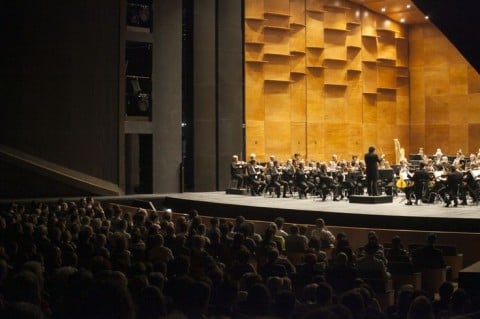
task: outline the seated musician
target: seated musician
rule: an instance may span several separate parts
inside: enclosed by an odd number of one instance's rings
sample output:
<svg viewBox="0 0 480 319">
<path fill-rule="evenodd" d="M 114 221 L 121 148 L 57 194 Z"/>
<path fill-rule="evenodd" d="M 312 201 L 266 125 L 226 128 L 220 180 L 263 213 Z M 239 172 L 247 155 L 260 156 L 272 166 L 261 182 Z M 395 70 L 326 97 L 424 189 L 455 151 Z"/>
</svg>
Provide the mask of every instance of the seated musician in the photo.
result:
<svg viewBox="0 0 480 319">
<path fill-rule="evenodd" d="M 250 186 L 250 191 L 252 196 L 260 196 L 264 189 L 266 185 L 261 176 L 261 170 L 259 166 L 257 164 L 255 159 L 251 159 L 247 166 L 248 181 Z"/>
<path fill-rule="evenodd" d="M 467 203 L 466 195 L 469 194 L 472 199 L 473 203 L 478 203 L 478 197 L 479 185 L 477 182 L 478 175 L 479 171 L 477 168 L 476 164 L 472 163 L 470 163 L 470 167 L 469 168 L 466 172 L 463 177 L 463 184 L 462 201 L 462 205 L 466 205 Z"/>
<path fill-rule="evenodd" d="M 358 167 L 359 163 L 358 156 L 359 155 L 352 155 L 352 158 L 350 162 L 351 167 L 359 168 Z"/>
<path fill-rule="evenodd" d="M 243 188 L 245 179 L 245 175 L 246 163 L 242 161 L 239 161 L 238 156 L 233 154 L 232 159 L 230 171 L 231 175 L 231 179 L 237 181 L 237 189 Z"/>
<path fill-rule="evenodd" d="M 275 170 L 278 174 L 277 177 L 277 181 L 281 186 L 283 189 L 283 197 L 286 198 L 286 193 L 289 188 L 289 183 L 283 177 L 283 170 L 278 160 L 274 160 L 273 163 Z"/>
<path fill-rule="evenodd" d="M 456 166 L 458 169 L 458 166 L 463 159 L 464 161 L 464 156 L 462 150 L 460 149 L 458 150 L 457 150 L 455 159 L 454 159 L 452 164 Z"/>
<path fill-rule="evenodd" d="M 298 189 L 299 197 L 300 199 L 305 198 L 308 191 L 309 191 L 309 187 L 307 183 L 307 174 L 305 170 L 305 165 L 303 161 L 300 161 L 296 170 L 295 175 L 295 179 L 296 185 Z"/>
<path fill-rule="evenodd" d="M 338 162 L 338 158 L 336 154 L 333 154 L 328 166 L 328 169 L 331 171 L 335 171 L 337 170 Z"/>
<path fill-rule="evenodd" d="M 449 207 L 453 201 L 454 207 L 458 207 L 458 198 L 457 198 L 462 182 L 463 178 L 463 174 L 457 170 L 457 169 L 454 165 L 450 166 L 450 171 L 447 177 L 446 186 L 445 188 L 439 191 L 439 193 L 445 203 L 445 207 Z"/>
<path fill-rule="evenodd" d="M 280 173 L 279 168 L 278 170 L 278 163 L 275 159 L 273 162 L 267 162 L 266 170 L 265 171 L 266 183 L 266 187 L 267 191 L 270 188 L 274 188 L 275 193 L 277 196 L 277 198 L 280 197 L 281 192 Z M 276 167 L 274 162 L 275 163 L 277 163 Z"/>
<path fill-rule="evenodd" d="M 441 165 L 443 154 L 440 148 L 437 148 L 436 153 L 433 155 L 434 165 L 438 167 L 441 166 Z"/>
<path fill-rule="evenodd" d="M 319 187 L 321 192 L 322 198 L 324 202 L 328 193 L 331 192 L 333 193 L 333 197 L 334 201 L 338 201 L 337 195 L 338 197 L 338 183 L 334 178 L 331 173 L 328 172 L 328 169 L 327 164 L 323 163 L 320 166 L 319 176 L 320 180 L 320 184 Z"/>
<path fill-rule="evenodd" d="M 293 166 L 293 162 L 292 159 L 288 159 L 285 166 L 282 169 L 281 179 L 284 183 L 284 190 L 283 194 L 285 198 L 286 197 L 286 193 L 288 190 L 291 195 L 292 193 L 292 188 L 294 184 L 295 170 L 297 169 Z"/>
<path fill-rule="evenodd" d="M 425 168 L 425 165 L 422 161 L 420 164 L 420 168 L 408 176 L 410 181 L 409 186 L 405 187 L 405 192 L 407 201 L 406 205 L 412 205 L 412 192 L 415 196 L 415 205 L 418 205 L 418 201 L 422 199 L 423 188 L 426 182 L 428 183 L 430 176 L 428 172 Z"/>
</svg>

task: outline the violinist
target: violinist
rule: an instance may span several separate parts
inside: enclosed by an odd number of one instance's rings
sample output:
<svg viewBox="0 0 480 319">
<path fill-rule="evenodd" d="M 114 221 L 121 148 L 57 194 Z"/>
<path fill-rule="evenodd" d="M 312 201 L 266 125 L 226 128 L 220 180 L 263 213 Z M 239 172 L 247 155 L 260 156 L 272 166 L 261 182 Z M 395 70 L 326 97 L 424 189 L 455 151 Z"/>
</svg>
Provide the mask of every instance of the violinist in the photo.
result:
<svg viewBox="0 0 480 319">
<path fill-rule="evenodd" d="M 237 181 L 237 189 L 243 188 L 245 180 L 245 175 L 246 163 L 242 161 L 239 161 L 238 156 L 239 155 L 234 155 L 232 156 L 231 169 L 230 168 L 231 175 L 231 179 Z"/>
<path fill-rule="evenodd" d="M 283 189 L 283 198 L 286 198 L 286 193 L 288 189 L 289 191 L 289 183 L 283 177 L 283 170 L 281 166 L 280 165 L 279 161 L 275 160 L 273 161 L 274 171 L 278 174 L 277 179 L 277 181 L 281 186 Z"/>
<path fill-rule="evenodd" d="M 255 159 L 251 159 L 247 166 L 248 179 L 250 186 L 250 191 L 252 196 L 260 196 L 264 189 L 266 185 L 261 176 L 261 172 L 260 168 L 257 164 Z"/>
<path fill-rule="evenodd" d="M 430 176 L 428 172 L 425 168 L 425 164 L 422 162 L 420 162 L 420 168 L 414 172 L 410 172 L 410 181 L 409 185 L 405 188 L 405 192 L 407 201 L 406 205 L 412 205 L 412 194 L 416 195 L 415 196 L 415 205 L 418 205 L 418 201 L 423 198 L 422 197 L 423 190 L 425 183 L 428 183 Z"/>
<path fill-rule="evenodd" d="M 454 159 L 452 164 L 458 168 L 461 163 L 461 161 L 464 161 L 464 157 L 465 158 L 461 149 L 460 149 L 456 152 L 456 156 L 455 159 Z"/>
</svg>

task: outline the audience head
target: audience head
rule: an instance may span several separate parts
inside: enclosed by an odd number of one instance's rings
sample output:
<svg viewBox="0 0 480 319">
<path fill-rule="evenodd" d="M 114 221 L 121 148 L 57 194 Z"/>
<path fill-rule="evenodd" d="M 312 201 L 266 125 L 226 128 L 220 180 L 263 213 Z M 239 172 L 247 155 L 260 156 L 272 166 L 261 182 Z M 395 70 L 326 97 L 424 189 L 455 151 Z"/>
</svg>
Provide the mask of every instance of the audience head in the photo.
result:
<svg viewBox="0 0 480 319">
<path fill-rule="evenodd" d="M 410 306 L 408 313 L 408 319 L 434 319 L 434 314 L 432 306 L 429 300 L 426 296 L 417 296 L 413 301 Z"/>
</svg>

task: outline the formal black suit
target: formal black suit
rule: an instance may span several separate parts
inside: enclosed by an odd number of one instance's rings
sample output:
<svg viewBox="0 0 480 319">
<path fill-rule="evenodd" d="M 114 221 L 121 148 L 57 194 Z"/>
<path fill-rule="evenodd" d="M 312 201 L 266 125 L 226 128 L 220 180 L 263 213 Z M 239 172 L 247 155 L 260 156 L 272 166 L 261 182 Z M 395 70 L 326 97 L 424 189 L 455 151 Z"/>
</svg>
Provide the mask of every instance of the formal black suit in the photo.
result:
<svg viewBox="0 0 480 319">
<path fill-rule="evenodd" d="M 378 195 L 378 165 L 382 160 L 375 152 L 374 148 L 373 151 L 368 150 L 370 151 L 365 154 L 364 158 L 366 166 L 366 176 L 367 188 L 367 192 L 369 196 L 374 196 Z"/>
<path fill-rule="evenodd" d="M 415 195 L 415 204 L 418 204 L 418 200 L 422 200 L 423 187 L 425 182 L 426 184 L 430 178 L 428 171 L 422 168 L 422 169 L 417 170 L 414 174 L 410 179 L 414 183 L 413 186 L 405 188 L 406 197 L 408 201 L 407 204 L 411 203 L 411 193 L 413 192 Z"/>
<path fill-rule="evenodd" d="M 447 206 L 451 204 L 452 200 L 454 202 L 454 206 L 458 206 L 458 193 L 462 183 L 463 179 L 463 175 L 461 172 L 454 170 L 448 175 L 447 180 L 447 186 L 448 200 L 444 195 L 444 200 Z"/>
</svg>

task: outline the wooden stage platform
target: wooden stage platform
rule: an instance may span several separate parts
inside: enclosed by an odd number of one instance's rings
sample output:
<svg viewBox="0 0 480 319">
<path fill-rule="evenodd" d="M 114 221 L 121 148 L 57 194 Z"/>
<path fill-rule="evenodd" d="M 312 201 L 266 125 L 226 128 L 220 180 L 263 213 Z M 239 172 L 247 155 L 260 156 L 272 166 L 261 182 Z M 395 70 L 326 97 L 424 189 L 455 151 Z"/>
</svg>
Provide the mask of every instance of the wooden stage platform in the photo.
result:
<svg viewBox="0 0 480 319">
<path fill-rule="evenodd" d="M 202 192 L 156 195 L 155 194 L 142 196 L 143 200 L 151 200 L 157 208 L 170 208 L 175 211 L 184 212 L 194 208 L 204 215 L 231 217 L 242 215 L 249 219 L 272 221 L 279 216 L 284 217 L 287 222 L 294 223 L 312 224 L 316 218 L 322 217 L 331 225 L 354 227 L 414 230 L 466 232 L 480 232 L 480 207 L 470 203 L 465 206 L 451 207 L 445 208 L 442 203 L 430 204 L 422 203 L 417 206 L 407 206 L 405 199 L 402 195 L 393 197 L 393 202 L 372 204 L 358 203 L 351 203 L 347 200 L 335 201 L 328 199 L 324 201 L 318 198 L 299 199 L 295 198 L 279 198 L 266 196 L 233 195 L 220 192 Z"/>
</svg>

